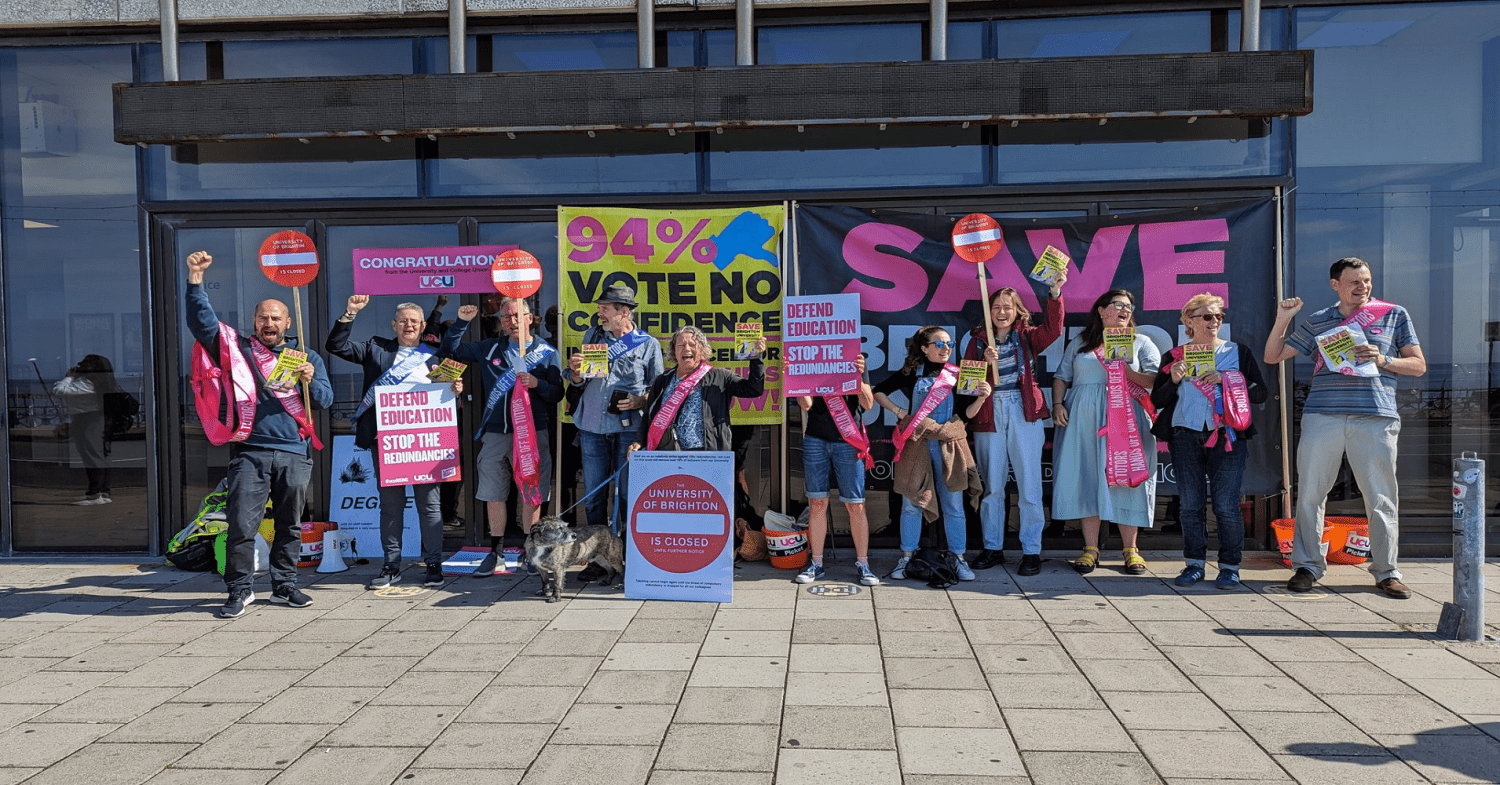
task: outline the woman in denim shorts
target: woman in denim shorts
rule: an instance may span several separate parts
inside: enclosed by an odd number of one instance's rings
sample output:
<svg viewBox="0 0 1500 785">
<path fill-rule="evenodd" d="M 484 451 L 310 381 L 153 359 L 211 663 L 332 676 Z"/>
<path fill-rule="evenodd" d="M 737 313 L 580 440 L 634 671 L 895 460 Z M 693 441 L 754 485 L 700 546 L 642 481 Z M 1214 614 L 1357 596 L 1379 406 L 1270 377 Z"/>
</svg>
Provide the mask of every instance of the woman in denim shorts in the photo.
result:
<svg viewBox="0 0 1500 785">
<path fill-rule="evenodd" d="M 869 527 L 864 502 L 865 466 L 856 449 L 842 438 L 823 397 L 802 396 L 797 400 L 806 418 L 806 430 L 802 447 L 806 494 L 810 509 L 811 563 L 794 581 L 805 584 L 824 579 L 823 550 L 829 519 L 828 501 L 831 475 L 836 474 L 840 497 L 847 510 L 856 553 L 856 566 L 860 583 L 867 586 L 879 585 L 880 581 L 871 571 L 868 564 Z M 865 371 L 865 359 L 863 354 L 856 359 L 856 367 L 862 378 L 858 394 L 842 396 L 854 420 L 862 429 L 861 414 L 874 405 L 873 393 Z"/>
</svg>

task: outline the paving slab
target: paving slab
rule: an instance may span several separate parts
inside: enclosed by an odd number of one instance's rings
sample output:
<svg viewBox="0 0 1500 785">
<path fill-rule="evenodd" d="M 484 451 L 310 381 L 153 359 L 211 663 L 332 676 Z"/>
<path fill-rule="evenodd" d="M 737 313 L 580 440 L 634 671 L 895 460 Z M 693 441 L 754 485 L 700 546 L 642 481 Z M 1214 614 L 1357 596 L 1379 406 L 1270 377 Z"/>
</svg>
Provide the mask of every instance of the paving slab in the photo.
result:
<svg viewBox="0 0 1500 785">
<path fill-rule="evenodd" d="M 994 695 L 987 689 L 970 690 L 894 689 L 890 693 L 891 709 L 895 725 L 903 727 L 939 727 L 1004 728 L 1005 722 L 996 704 Z"/>
<path fill-rule="evenodd" d="M 853 619 L 809 620 L 797 619 L 791 631 L 791 642 L 795 644 L 875 644 L 879 642 L 877 622 Z M 719 633 L 711 633 L 709 637 L 711 641 Z"/>
<path fill-rule="evenodd" d="M 1430 781 L 1403 761 L 1388 754 L 1383 756 L 1287 755 L 1275 755 L 1276 762 L 1298 782 L 1308 785 L 1344 785 L 1355 782 L 1365 785 L 1424 785 Z"/>
<path fill-rule="evenodd" d="M 412 764 L 412 768 L 463 769 L 496 769 L 527 768 L 533 761 L 555 729 L 555 724 L 504 724 L 459 722 L 449 726 L 439 736 Z"/>
<path fill-rule="evenodd" d="M 37 717 L 36 722 L 93 722 L 119 724 L 127 723 L 159 706 L 181 692 L 182 688 L 121 687 L 101 686 L 85 693 Z"/>
<path fill-rule="evenodd" d="M 254 704 L 236 703 L 217 703 L 201 704 L 169 703 L 156 707 L 104 737 L 109 742 L 162 743 L 184 742 L 199 743 L 205 742 L 255 709 Z"/>
<path fill-rule="evenodd" d="M 284 642 L 278 641 L 270 644 L 228 666 L 229 669 L 245 669 L 264 670 L 293 669 L 308 670 L 320 667 L 351 648 L 348 644 L 340 642 Z M 183 655 L 174 655 L 173 660 L 179 662 L 183 659 Z"/>
<path fill-rule="evenodd" d="M 781 719 L 781 749 L 874 750 L 896 750 L 891 710 L 884 707 L 866 706 L 787 706 Z"/>
<path fill-rule="evenodd" d="M 983 673 L 1004 674 L 1043 673 L 1062 674 L 1079 674 L 1079 667 L 1060 644 L 1025 644 L 985 645 L 975 644 L 972 649 Z"/>
<path fill-rule="evenodd" d="M 1141 751 L 1157 771 L 1166 778 L 1183 777 L 1207 778 L 1222 777 L 1227 772 L 1250 779 L 1274 779 L 1282 777 L 1285 772 L 1248 735 L 1239 731 L 1135 730 L 1131 732 Z"/>
<path fill-rule="evenodd" d="M 792 672 L 788 674 L 785 697 L 785 705 L 859 706 L 889 706 L 886 680 L 881 673 L 844 673 Z"/>
<path fill-rule="evenodd" d="M 792 630 L 794 615 L 794 607 L 760 608 L 740 608 L 724 605 L 715 615 L 711 623 L 711 631 L 728 630 Z"/>
<path fill-rule="evenodd" d="M 1001 709 L 1016 708 L 1057 708 L 1061 709 L 1102 708 L 1103 704 L 1097 690 L 1081 675 L 1049 674 L 989 674 L 986 680 Z"/>
<path fill-rule="evenodd" d="M 229 727 L 174 764 L 178 768 L 285 769 L 337 726 L 325 724 L 286 724 L 278 726 L 273 732 L 262 726 L 243 724 Z"/>
<path fill-rule="evenodd" d="M 902 785 L 903 781 L 897 754 L 891 751 L 803 749 L 782 750 L 776 771 L 776 785 L 819 785 L 852 778 L 869 785 Z"/>
<path fill-rule="evenodd" d="M 669 729 L 656 760 L 656 767 L 676 771 L 774 771 L 778 744 L 778 728 L 774 725 L 694 725 L 674 723 Z"/>
<path fill-rule="evenodd" d="M 494 680 L 493 685 L 585 686 L 603 661 L 603 657 L 538 657 L 516 656 Z"/>
<path fill-rule="evenodd" d="M 1006 724 L 1014 738 L 1016 747 L 1028 756 L 1033 751 L 1125 752 L 1134 753 L 1138 749 L 1131 737 L 1111 711 L 1103 709 L 1007 709 L 1004 713 Z"/>
<path fill-rule="evenodd" d="M 992 729 L 974 728 L 915 728 L 897 727 L 896 732 L 902 771 L 914 774 L 985 776 L 1018 776 L 1026 773 L 1009 733 Z"/>
<path fill-rule="evenodd" d="M 489 683 L 495 676 L 487 671 L 474 672 L 408 671 L 378 695 L 371 703 L 379 705 L 394 705 L 425 706 L 449 704 L 465 705 L 472 701 Z"/>
<path fill-rule="evenodd" d="M 471 672 L 480 670 L 497 673 L 523 650 L 522 643 L 453 643 L 449 642 L 439 646 L 412 667 L 412 671 L 448 671 Z"/>
<path fill-rule="evenodd" d="M 432 743 L 441 732 L 458 717 L 465 707 L 460 705 L 390 706 L 368 705 L 357 711 L 318 743 L 319 748 L 336 747 L 423 747 Z M 415 758 L 415 754 L 401 762 L 396 771 L 403 769 Z M 318 755 L 316 749 L 308 755 Z"/>
<path fill-rule="evenodd" d="M 890 632 L 882 627 L 879 632 L 879 649 L 887 657 L 922 658 L 967 658 L 973 656 L 970 637 L 964 632 Z M 793 644 L 817 648 L 838 644 Z"/>
<path fill-rule="evenodd" d="M 0 704 L 0 731 L 6 730 L 50 710 L 56 707 L 52 704 Z"/>
<path fill-rule="evenodd" d="M 655 768 L 650 775 L 646 785 L 771 785 L 773 776 L 772 772 L 719 772 L 697 771 L 674 771 Z"/>
<path fill-rule="evenodd" d="M 85 782 L 91 785 L 136 785 L 156 775 L 191 751 L 195 745 L 188 743 L 94 743 L 58 762 L 27 781 L 33 785 L 72 785 Z"/>
<path fill-rule="evenodd" d="M 389 745 L 385 746 L 351 747 L 321 746 L 306 753 L 291 766 L 272 780 L 273 785 L 325 785 L 330 782 L 337 782 L 343 785 L 389 785 L 422 751 L 422 747 Z"/>
<path fill-rule="evenodd" d="M 869 644 L 792 644 L 791 649 L 789 670 L 795 672 L 849 672 L 882 673 L 884 668 L 881 646 Z"/>
<path fill-rule="evenodd" d="M 549 745 L 543 749 L 521 781 L 521 785 L 576 785 L 581 782 L 607 782 L 613 785 L 643 785 L 647 779 L 658 749 L 654 744 L 649 746 L 620 746 L 598 747 Z"/>
<path fill-rule="evenodd" d="M 792 633 L 788 631 L 718 631 L 709 633 L 704 640 L 698 656 L 702 657 L 717 656 L 777 656 L 784 657 L 789 654 Z M 871 643 L 875 641 L 861 641 Z"/>
<path fill-rule="evenodd" d="M 577 700 L 582 703 L 667 703 L 675 705 L 680 698 L 689 678 L 690 673 L 679 671 L 647 671 L 601 670 L 594 675 Z"/>
<path fill-rule="evenodd" d="M 253 710 L 242 721 L 248 723 L 269 724 L 292 723 L 337 724 L 346 720 L 380 693 L 380 687 L 312 687 L 294 686 L 279 692 L 258 708 L 253 704 L 237 704 Z M 184 703 L 179 705 L 190 706 L 195 705 L 210 706 L 219 704 L 205 702 L 200 704 Z"/>
<path fill-rule="evenodd" d="M 618 638 L 618 642 L 639 643 L 677 643 L 690 642 L 701 643 L 707 635 L 712 624 L 711 620 L 698 618 L 644 618 L 638 613 Z"/>
<path fill-rule="evenodd" d="M 978 662 L 973 659 L 942 659 L 932 658 L 920 659 L 887 657 L 885 661 L 886 679 L 891 689 L 979 689 L 985 686 L 985 676 L 981 671 Z"/>
<path fill-rule="evenodd" d="M 559 722 L 565 715 L 579 693 L 579 688 L 571 686 L 534 686 L 501 685 L 490 687 L 479 694 L 464 710 L 459 719 L 464 722 L 538 724 Z"/>
<path fill-rule="evenodd" d="M 1119 719 L 1123 726 L 1132 731 L 1157 730 L 1202 731 L 1231 731 L 1236 727 L 1228 716 L 1203 694 L 1197 692 L 1163 693 L 1106 692 L 1101 693 L 1104 701 Z"/>
<path fill-rule="evenodd" d="M 599 666 L 600 670 L 677 670 L 690 671 L 701 647 L 699 643 L 617 643 L 608 652 Z"/>
<path fill-rule="evenodd" d="M 549 745 L 593 745 L 597 746 L 648 745 L 654 748 L 661 744 L 674 715 L 674 706 L 663 704 L 576 704 L 570 709 L 549 741 Z M 580 755 L 587 751 L 579 750 Z"/>
<path fill-rule="evenodd" d="M 1161 781 L 1142 754 L 1136 753 L 1044 752 L 1031 752 L 1024 755 L 1027 772 L 1037 785 L 1075 785 L 1094 782 L 1116 785 L 1159 785 Z"/>
<path fill-rule="evenodd" d="M 18 724 L 0 733 L 0 767 L 47 767 L 71 755 L 118 728 L 117 724 L 83 723 L 36 723 L 28 722 Z"/>
<path fill-rule="evenodd" d="M 688 686 L 679 701 L 675 721 L 680 723 L 697 724 L 776 724 L 780 721 L 784 689 L 780 687 L 769 688 L 697 687 Z"/>
<path fill-rule="evenodd" d="M 1312 694 L 1291 678 L 1283 676 L 1195 676 L 1192 682 L 1222 709 L 1247 711 L 1326 712 L 1326 706 Z"/>
<path fill-rule="evenodd" d="M 754 687 L 783 689 L 788 668 L 788 658 L 780 657 L 702 657 L 695 660 L 688 684 L 694 687 Z M 878 667 L 879 660 L 878 651 L 875 658 Z M 797 658 L 794 650 L 793 661 Z"/>
</svg>

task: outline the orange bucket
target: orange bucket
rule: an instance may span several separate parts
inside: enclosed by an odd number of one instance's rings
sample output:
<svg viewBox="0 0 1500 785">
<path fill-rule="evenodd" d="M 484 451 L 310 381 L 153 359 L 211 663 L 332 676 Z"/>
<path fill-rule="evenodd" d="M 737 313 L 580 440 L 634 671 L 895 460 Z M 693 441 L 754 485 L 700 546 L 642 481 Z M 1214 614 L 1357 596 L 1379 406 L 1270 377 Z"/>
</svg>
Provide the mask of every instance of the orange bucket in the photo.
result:
<svg viewBox="0 0 1500 785">
<path fill-rule="evenodd" d="M 1326 516 L 1323 536 L 1323 550 L 1327 560 L 1332 563 L 1356 565 L 1364 563 L 1368 557 L 1370 548 L 1367 518 Z M 1295 534 L 1295 519 L 1275 519 L 1272 524 L 1284 566 L 1291 567 L 1292 540 Z"/>
<path fill-rule="evenodd" d="M 806 532 L 779 532 L 765 529 L 767 550 L 770 564 L 775 568 L 787 570 L 800 570 L 806 567 L 810 556 L 809 552 Z"/>
<path fill-rule="evenodd" d="M 300 526 L 300 547 L 298 567 L 314 567 L 321 564 L 324 535 L 326 531 L 337 529 L 337 524 L 332 522 L 302 522 Z"/>
</svg>

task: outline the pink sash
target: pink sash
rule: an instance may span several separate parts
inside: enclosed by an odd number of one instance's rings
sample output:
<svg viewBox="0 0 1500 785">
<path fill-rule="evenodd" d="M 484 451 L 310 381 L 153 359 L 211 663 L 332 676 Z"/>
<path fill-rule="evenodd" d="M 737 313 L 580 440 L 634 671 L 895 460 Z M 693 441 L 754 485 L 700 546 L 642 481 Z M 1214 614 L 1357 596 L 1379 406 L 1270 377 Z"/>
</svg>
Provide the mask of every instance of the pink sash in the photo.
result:
<svg viewBox="0 0 1500 785">
<path fill-rule="evenodd" d="M 215 446 L 244 441 L 249 435 L 253 426 L 257 396 L 257 388 L 249 366 L 239 348 L 236 330 L 220 322 L 218 338 L 220 350 L 217 363 L 202 345 L 194 342 L 191 383 L 196 410 L 207 439 Z M 220 420 L 221 409 L 224 413 Z"/>
<path fill-rule="evenodd" d="M 513 476 L 524 500 L 533 507 L 541 505 L 542 497 L 539 484 L 541 457 L 529 397 L 529 388 L 524 384 L 516 383 L 512 389 L 510 405 L 513 428 L 513 458 L 512 462 Z"/>
<path fill-rule="evenodd" d="M 1224 420 L 1228 427 L 1237 431 L 1249 428 L 1251 421 L 1251 415 L 1247 381 L 1240 371 L 1225 371 L 1220 373 L 1222 378 L 1222 391 L 1224 403 Z"/>
<path fill-rule="evenodd" d="M 899 461 L 907 441 L 919 423 L 931 415 L 934 410 L 952 394 L 958 377 L 959 367 L 946 363 L 935 380 L 923 404 L 915 414 L 909 417 L 904 427 L 898 425 L 892 439 L 895 450 L 895 460 Z"/>
<path fill-rule="evenodd" d="M 1204 446 L 1211 448 L 1217 444 L 1219 432 L 1225 425 L 1226 396 L 1218 384 L 1211 384 L 1199 378 L 1193 378 L 1189 380 L 1205 397 L 1210 402 L 1213 420 L 1211 432 Z M 1179 345 L 1168 354 L 1174 362 L 1181 360 L 1185 352 L 1185 348 Z M 1226 429 L 1226 451 L 1232 451 L 1235 434 L 1233 430 Z M 1220 372 L 1222 380 L 1226 373 L 1236 373 L 1242 386 L 1244 382 L 1243 377 L 1236 372 Z M 1248 407 L 1245 412 L 1245 419 L 1248 424 Z"/>
<path fill-rule="evenodd" d="M 703 363 L 687 377 L 679 380 L 673 392 L 662 404 L 648 430 L 646 450 L 655 450 L 675 419 L 680 408 L 705 374 L 713 368 L 710 364 Z"/>
<path fill-rule="evenodd" d="M 306 439 L 310 439 L 315 450 L 322 450 L 323 445 L 303 405 L 300 393 L 300 385 L 293 385 L 291 388 L 275 392 L 274 395 L 297 424 L 299 435 Z M 257 340 L 251 339 L 249 343 L 254 358 L 263 378 L 268 378 L 277 361 L 277 355 Z"/>
<path fill-rule="evenodd" d="M 869 452 L 870 442 L 860 422 L 852 414 L 842 396 L 830 396 L 824 399 L 832 419 L 839 431 L 841 437 L 857 451 L 857 455 L 864 463 L 867 470 L 874 469 L 874 460 Z"/>
<path fill-rule="evenodd" d="M 1393 309 L 1395 304 L 1372 298 L 1340 322 L 1338 326 L 1343 326 L 1356 322 L 1361 329 L 1365 330 Z M 1314 351 L 1314 375 L 1326 367 L 1321 351 Z"/>
<path fill-rule="evenodd" d="M 1147 414 L 1148 418 L 1154 419 L 1155 411 L 1148 394 L 1143 388 L 1128 379 L 1125 373 L 1126 364 L 1124 360 L 1105 361 L 1102 346 L 1094 351 L 1107 373 L 1105 426 L 1097 432 L 1105 439 L 1105 474 L 1109 487 L 1137 487 L 1150 478 L 1150 474 L 1142 436 L 1131 405 L 1132 398 Z"/>
</svg>

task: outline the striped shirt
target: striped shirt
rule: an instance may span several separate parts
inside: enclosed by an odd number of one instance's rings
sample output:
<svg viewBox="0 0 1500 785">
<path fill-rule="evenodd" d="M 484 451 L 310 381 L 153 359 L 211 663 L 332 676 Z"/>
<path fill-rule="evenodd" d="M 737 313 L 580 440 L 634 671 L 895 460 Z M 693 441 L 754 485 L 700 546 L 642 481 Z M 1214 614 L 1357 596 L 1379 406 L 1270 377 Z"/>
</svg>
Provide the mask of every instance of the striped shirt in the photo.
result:
<svg viewBox="0 0 1500 785">
<path fill-rule="evenodd" d="M 1378 377 L 1351 376 L 1332 371 L 1325 364 L 1313 374 L 1309 394 L 1303 409 L 1304 413 L 1377 416 L 1399 419 L 1395 398 L 1396 380 L 1394 374 L 1382 372 Z M 1364 330 L 1366 340 L 1388 357 L 1400 357 L 1402 348 L 1420 345 L 1407 311 L 1397 304 L 1388 312 Z M 1285 342 L 1305 356 L 1317 358 L 1316 336 L 1331 330 L 1345 320 L 1336 304 L 1312 314 L 1297 327 Z"/>
<path fill-rule="evenodd" d="M 998 375 L 998 383 L 995 388 L 995 392 L 1015 392 L 1019 390 L 1019 372 L 1018 361 L 1019 333 L 1013 329 L 1004 340 L 999 342 L 996 347 L 998 355 L 997 369 Z"/>
</svg>

